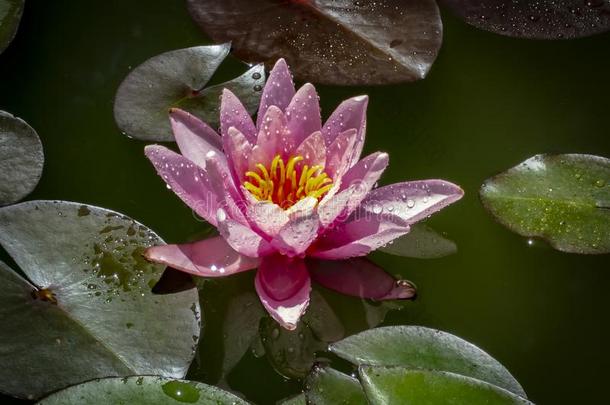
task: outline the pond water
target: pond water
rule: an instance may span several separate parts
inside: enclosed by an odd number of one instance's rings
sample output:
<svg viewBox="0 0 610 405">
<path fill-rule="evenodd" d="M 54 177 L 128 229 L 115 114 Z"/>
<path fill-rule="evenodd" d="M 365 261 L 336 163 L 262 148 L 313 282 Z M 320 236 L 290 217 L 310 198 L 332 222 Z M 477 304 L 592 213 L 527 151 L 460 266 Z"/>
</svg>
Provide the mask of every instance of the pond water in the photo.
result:
<svg viewBox="0 0 610 405">
<path fill-rule="evenodd" d="M 390 151 L 390 166 L 381 182 L 385 184 L 409 179 L 442 178 L 463 186 L 466 196 L 428 222 L 458 244 L 458 253 L 442 259 L 416 260 L 376 253 L 371 258 L 393 274 L 413 281 L 419 288 L 419 298 L 387 313 L 381 324 L 423 325 L 451 332 L 483 348 L 506 366 L 517 378 L 533 401 L 540 404 L 597 403 L 605 396 L 610 358 L 608 316 L 609 255 L 587 256 L 557 252 L 538 241 L 529 242 L 494 222 L 478 201 L 478 187 L 487 178 L 538 153 L 588 153 L 610 157 L 609 102 L 610 87 L 610 34 L 577 40 L 549 42 L 511 39 L 473 29 L 444 11 L 444 45 L 427 79 L 417 83 L 382 87 L 318 87 L 325 116 L 344 98 L 363 93 L 370 95 L 366 152 L 381 150 Z M 26 120 L 40 134 L 47 158 L 42 180 L 30 199 L 57 199 L 77 201 L 117 210 L 148 225 L 170 243 L 191 240 L 209 231 L 163 184 L 143 154 L 144 143 L 124 137 L 114 123 L 112 108 L 115 91 L 130 69 L 148 58 L 168 50 L 209 43 L 190 18 L 182 1 L 163 0 L 123 1 L 28 0 L 18 36 L 7 51 L 0 56 L 0 107 Z M 206 323 L 202 352 L 189 377 L 216 385 L 222 373 L 223 327 L 231 298 L 253 293 L 251 273 L 209 283 L 203 291 Z M 230 387 L 255 403 L 267 404 L 300 391 L 301 382 L 278 375 L 266 358 L 248 352 L 225 378 Z M 377 324 L 381 319 L 371 319 L 383 311 L 354 299 L 319 291 L 339 318 L 346 335 Z M 242 73 L 243 65 L 230 57 L 213 81 L 220 82 Z"/>
</svg>

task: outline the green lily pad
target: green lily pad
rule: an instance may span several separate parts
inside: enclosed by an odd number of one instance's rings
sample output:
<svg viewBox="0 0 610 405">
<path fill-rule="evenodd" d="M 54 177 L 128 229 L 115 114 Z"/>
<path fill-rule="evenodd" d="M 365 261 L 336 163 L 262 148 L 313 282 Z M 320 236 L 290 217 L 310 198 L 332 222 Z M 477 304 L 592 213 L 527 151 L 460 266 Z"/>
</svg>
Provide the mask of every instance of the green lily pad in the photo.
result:
<svg viewBox="0 0 610 405">
<path fill-rule="evenodd" d="M 508 391 L 488 383 L 462 375 L 445 372 L 422 370 L 414 370 L 402 367 L 380 367 L 362 366 L 359 371 L 362 384 L 371 405 L 399 404 L 404 405 L 435 405 L 439 404 L 456 405 L 499 405 L 530 404 L 530 402 Z"/>
<path fill-rule="evenodd" d="M 200 332 L 198 296 L 195 289 L 169 295 L 152 295 L 151 288 L 161 276 L 164 267 L 146 262 L 140 254 L 147 246 L 164 243 L 156 234 L 143 225 L 121 214 L 97 207 L 64 201 L 29 201 L 0 209 L 0 244 L 12 257 L 27 279 L 3 265 L 0 271 L 3 287 L 0 293 L 0 353 L 0 391 L 19 397 L 33 399 L 70 385 L 101 377 L 146 374 L 180 378 L 184 376 L 193 357 Z"/>
<path fill-rule="evenodd" d="M 319 405 L 334 405 L 338 404 L 353 405 L 369 405 L 360 382 L 355 378 L 328 367 L 316 367 L 309 375 L 306 381 L 306 396 L 309 403 Z"/>
<path fill-rule="evenodd" d="M 17 202 L 32 192 L 40 180 L 44 162 L 44 156 L 41 142 L 36 132 L 24 121 L 4 111 L 0 111 L 0 206 L 11 204 Z"/>
<path fill-rule="evenodd" d="M 503 366 L 484 351 L 460 338 L 445 332 L 418 326 L 391 326 L 368 330 L 330 345 L 330 350 L 339 356 L 357 365 L 400 366 L 451 372 L 482 380 L 506 389 L 520 396 L 525 396 L 525 392 L 520 385 L 508 371 Z"/>
<path fill-rule="evenodd" d="M 23 11 L 25 0 L 0 0 L 0 53 L 2 53 L 13 39 L 17 31 Z"/>
<path fill-rule="evenodd" d="M 453 254 L 457 252 L 457 245 L 452 241 L 443 236 L 430 227 L 422 223 L 419 223 L 412 226 L 409 233 L 395 240 L 389 244 L 379 249 L 379 251 L 399 256 L 424 259 L 439 258 Z"/>
<path fill-rule="evenodd" d="M 610 253 L 610 160 L 602 157 L 580 154 L 561 154 L 559 155 L 537 155 L 506 171 L 485 181 L 480 191 L 480 196 L 484 206 L 500 223 L 522 236 L 544 238 L 556 249 L 567 252 L 586 254 Z"/>
<path fill-rule="evenodd" d="M 243 405 L 249 403 L 230 393 L 209 385 L 193 381 L 177 380 L 154 376 L 134 376 L 126 378 L 109 378 L 96 380 L 73 386 L 52 395 L 40 401 L 38 405 L 96 405 L 101 403 L 110 404 L 150 405 L 193 404 L 208 405 L 212 404 L 221 405 Z"/>
<path fill-rule="evenodd" d="M 134 69 L 124 80 L 117 91 L 114 107 L 115 119 L 119 127 L 127 136 L 147 141 L 174 141 L 169 121 L 168 112 L 170 108 L 178 108 L 188 111 L 212 126 L 218 125 L 219 119 L 219 100 L 223 89 L 227 88 L 237 95 L 251 114 L 256 111 L 265 79 L 264 67 L 260 65 L 253 66 L 247 72 L 235 79 L 215 86 L 205 87 L 230 50 L 230 43 L 221 45 L 201 46 L 170 51 L 151 58 Z"/>
</svg>

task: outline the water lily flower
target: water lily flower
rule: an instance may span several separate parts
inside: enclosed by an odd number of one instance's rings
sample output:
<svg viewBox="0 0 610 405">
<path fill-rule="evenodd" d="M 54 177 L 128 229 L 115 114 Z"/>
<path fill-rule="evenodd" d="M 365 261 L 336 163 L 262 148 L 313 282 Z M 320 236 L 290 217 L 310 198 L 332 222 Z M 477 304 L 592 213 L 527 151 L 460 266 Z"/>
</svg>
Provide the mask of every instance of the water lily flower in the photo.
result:
<svg viewBox="0 0 610 405">
<path fill-rule="evenodd" d="M 296 91 L 287 65 L 281 58 L 273 68 L 263 90 L 256 125 L 234 93 L 224 89 L 220 110 L 220 136 L 211 127 L 185 111 L 174 109 L 170 112 L 170 121 L 181 155 L 159 145 L 146 146 L 145 153 L 169 187 L 196 213 L 218 229 L 220 236 L 185 244 L 174 244 L 152 247 L 145 252 L 145 258 L 198 276 L 220 277 L 256 268 L 255 288 L 266 310 L 285 328 L 293 329 L 308 306 L 312 280 L 342 293 L 378 300 L 411 298 L 415 293 L 412 284 L 398 281 L 377 267 L 347 265 L 330 267 L 321 263 L 363 256 L 409 232 L 411 225 L 461 198 L 463 192 L 458 186 L 442 180 L 430 180 L 406 182 L 375 188 L 377 182 L 388 163 L 388 153 L 377 152 L 360 159 L 365 136 L 367 96 L 360 96 L 345 100 L 322 126 L 318 97 L 314 86 L 308 83 Z"/>
</svg>

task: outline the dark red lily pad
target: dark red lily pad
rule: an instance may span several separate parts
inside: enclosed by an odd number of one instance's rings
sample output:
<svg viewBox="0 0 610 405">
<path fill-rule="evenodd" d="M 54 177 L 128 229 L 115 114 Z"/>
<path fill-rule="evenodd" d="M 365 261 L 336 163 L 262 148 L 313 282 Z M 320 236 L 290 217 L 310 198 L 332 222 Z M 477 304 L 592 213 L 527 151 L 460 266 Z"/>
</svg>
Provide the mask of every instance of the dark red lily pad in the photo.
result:
<svg viewBox="0 0 610 405">
<path fill-rule="evenodd" d="M 296 77 L 301 80 L 327 84 L 351 85 L 396 83 L 414 81 L 425 77 L 436 57 L 442 41 L 442 24 L 436 2 L 432 0 L 273 0 L 187 0 L 190 13 L 203 30 L 217 42 L 232 41 L 232 50 L 237 57 L 249 62 L 264 62 L 269 67 L 281 56 L 288 61 Z"/>
<path fill-rule="evenodd" d="M 610 0 L 565 0 L 559 1 L 553 0 L 531 1 L 496 0 L 442 0 L 442 3 L 468 23 L 478 28 L 499 34 L 513 37 L 537 39 L 565 39 L 589 36 L 605 32 L 610 30 Z"/>
</svg>

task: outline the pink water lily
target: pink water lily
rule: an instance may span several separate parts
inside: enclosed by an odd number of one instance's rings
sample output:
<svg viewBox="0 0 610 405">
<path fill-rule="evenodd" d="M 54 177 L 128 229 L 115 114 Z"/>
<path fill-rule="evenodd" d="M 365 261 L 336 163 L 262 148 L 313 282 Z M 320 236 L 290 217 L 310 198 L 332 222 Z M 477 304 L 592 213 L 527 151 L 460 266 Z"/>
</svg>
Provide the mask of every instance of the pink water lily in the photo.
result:
<svg viewBox="0 0 610 405">
<path fill-rule="evenodd" d="M 296 92 L 287 64 L 281 58 L 271 72 L 262 94 L 256 125 L 240 101 L 228 89 L 223 92 L 220 110 L 220 134 L 189 113 L 176 109 L 171 111 L 170 120 L 181 155 L 159 145 L 146 146 L 145 153 L 170 188 L 199 215 L 218 229 L 220 236 L 186 244 L 156 246 L 147 250 L 145 256 L 149 259 L 198 276 L 211 277 L 225 276 L 257 268 L 255 288 L 265 308 L 284 328 L 293 329 L 308 306 L 312 279 L 324 286 L 346 294 L 379 300 L 412 298 L 415 289 L 408 283 L 397 281 L 378 267 L 353 265 L 327 267 L 324 262 L 363 256 L 409 232 L 411 225 L 461 198 L 463 191 L 457 186 L 441 179 L 398 183 L 375 189 L 375 185 L 388 164 L 388 153 L 377 152 L 359 160 L 365 137 L 367 96 L 360 96 L 345 100 L 322 126 L 318 97 L 314 85 L 306 84 Z"/>
</svg>

